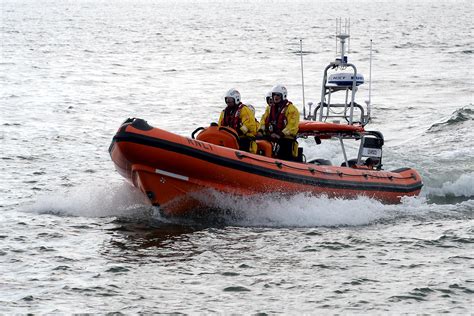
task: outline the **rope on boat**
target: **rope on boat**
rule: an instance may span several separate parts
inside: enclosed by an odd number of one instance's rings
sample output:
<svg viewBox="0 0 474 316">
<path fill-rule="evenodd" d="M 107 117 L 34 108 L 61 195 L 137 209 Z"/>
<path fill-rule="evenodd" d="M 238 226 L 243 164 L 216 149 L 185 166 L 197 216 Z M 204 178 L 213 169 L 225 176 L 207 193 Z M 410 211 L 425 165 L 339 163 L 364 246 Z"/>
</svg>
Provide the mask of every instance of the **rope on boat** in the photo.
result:
<svg viewBox="0 0 474 316">
<path fill-rule="evenodd" d="M 236 155 L 239 159 L 246 158 L 261 162 L 268 164 L 275 165 L 279 168 L 286 167 L 292 169 L 304 171 L 308 171 L 312 174 L 316 173 L 316 172 L 327 175 L 337 175 L 341 177 L 343 176 L 354 177 L 363 177 L 367 179 L 368 177 L 382 179 L 388 179 L 393 181 L 394 177 L 393 175 L 387 176 L 382 176 L 371 174 L 366 173 L 360 174 L 348 174 L 340 171 L 334 172 L 324 171 L 320 170 L 310 167 L 305 168 L 289 165 L 283 162 L 275 160 L 276 161 L 272 162 L 243 154 L 240 152 L 236 152 Z M 408 179 L 412 178 L 416 179 L 413 174 L 412 176 L 402 177 L 395 177 L 398 179 Z"/>
</svg>

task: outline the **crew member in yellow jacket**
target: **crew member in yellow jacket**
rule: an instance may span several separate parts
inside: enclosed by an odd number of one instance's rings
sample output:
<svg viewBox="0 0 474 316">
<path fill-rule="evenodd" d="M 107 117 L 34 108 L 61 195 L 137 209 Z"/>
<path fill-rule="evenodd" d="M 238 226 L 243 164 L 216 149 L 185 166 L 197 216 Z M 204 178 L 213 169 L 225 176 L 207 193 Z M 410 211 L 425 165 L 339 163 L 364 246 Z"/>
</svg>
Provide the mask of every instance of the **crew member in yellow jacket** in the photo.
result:
<svg viewBox="0 0 474 316">
<path fill-rule="evenodd" d="M 249 107 L 242 103 L 240 93 L 235 89 L 231 89 L 227 91 L 224 99 L 227 106 L 221 113 L 218 125 L 221 126 L 225 126 L 233 128 L 239 134 L 239 149 L 253 153 L 257 153 L 257 145 L 255 141 L 255 137 L 257 132 L 257 122 L 253 111 Z"/>
<path fill-rule="evenodd" d="M 298 157 L 298 144 L 296 141 L 296 137 L 298 130 L 299 119 L 300 115 L 298 110 L 291 102 L 287 100 L 287 88 L 281 85 L 277 85 L 272 88 L 271 93 L 272 98 L 267 100 L 268 105 L 265 112 L 260 121 L 259 131 L 258 129 L 259 136 L 265 136 L 270 139 L 271 142 L 279 144 L 275 148 L 274 155 L 280 159 L 291 160 L 296 160 Z"/>
</svg>

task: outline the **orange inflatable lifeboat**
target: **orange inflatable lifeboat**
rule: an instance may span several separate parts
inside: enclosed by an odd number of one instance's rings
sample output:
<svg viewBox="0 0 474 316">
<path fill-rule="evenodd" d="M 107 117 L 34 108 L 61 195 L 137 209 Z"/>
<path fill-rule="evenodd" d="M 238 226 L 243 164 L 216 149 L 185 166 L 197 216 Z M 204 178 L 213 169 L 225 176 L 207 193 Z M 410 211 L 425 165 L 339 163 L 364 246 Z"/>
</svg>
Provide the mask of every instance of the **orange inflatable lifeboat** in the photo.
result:
<svg viewBox="0 0 474 316">
<path fill-rule="evenodd" d="M 384 139 L 376 132 L 367 132 L 361 127 L 318 122 L 300 122 L 300 137 L 314 136 L 317 143 L 321 139 L 333 137 L 352 137 L 362 140 L 360 154 L 356 161 L 349 161 L 345 158 L 345 166 L 332 166 L 320 161 L 304 162 L 304 157 L 299 157 L 301 161 L 286 161 L 272 158 L 272 146 L 267 140 L 258 140 L 258 154 L 252 154 L 238 149 L 237 134 L 232 129 L 215 126 L 197 129 L 190 137 L 185 137 L 150 126 L 147 122 L 141 119 L 128 119 L 121 125 L 110 146 L 109 152 L 118 172 L 148 196 L 153 205 L 158 205 L 165 215 L 185 215 L 197 209 L 207 209 L 203 199 L 196 199 L 196 195 L 210 189 L 236 195 L 252 195 L 272 192 L 291 193 L 309 192 L 318 195 L 323 194 L 333 197 L 353 198 L 361 195 L 371 197 L 387 203 L 399 203 L 402 196 L 417 196 L 422 186 L 420 175 L 414 169 L 404 168 L 392 171 L 381 170 L 381 148 Z"/>
</svg>

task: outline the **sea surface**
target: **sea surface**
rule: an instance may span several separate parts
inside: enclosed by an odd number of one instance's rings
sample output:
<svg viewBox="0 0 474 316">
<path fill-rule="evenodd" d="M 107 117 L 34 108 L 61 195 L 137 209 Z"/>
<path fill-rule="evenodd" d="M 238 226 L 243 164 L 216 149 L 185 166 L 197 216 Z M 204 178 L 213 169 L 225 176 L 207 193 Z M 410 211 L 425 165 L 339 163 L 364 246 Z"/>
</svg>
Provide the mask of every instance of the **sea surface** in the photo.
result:
<svg viewBox="0 0 474 316">
<path fill-rule="evenodd" d="M 91 0 L 65 1 L 1 0 L 0 124 L 0 313 L 80 313 L 289 314 L 473 313 L 474 284 L 474 209 L 473 1 L 305 1 L 273 0 L 253 1 Z M 303 42 L 305 101 L 318 102 L 324 67 L 335 58 L 335 18 L 350 18 L 351 36 L 349 59 L 367 79 L 358 94 L 360 104 L 368 98 L 370 40 L 373 39 L 372 84 L 372 121 L 368 128 L 385 133 L 384 168 L 414 167 L 420 172 L 425 183 L 420 197 L 404 199 L 400 205 L 388 205 L 363 197 L 351 201 L 299 194 L 292 196 L 263 195 L 250 199 L 216 195 L 223 213 L 213 220 L 165 218 L 115 171 L 107 149 L 120 123 L 129 117 L 141 117 L 153 125 L 187 137 L 195 129 L 218 119 L 226 89 L 239 88 L 244 102 L 255 105 L 258 118 L 264 112 L 264 96 L 275 83 L 287 85 L 290 100 L 303 112 L 300 59 L 300 38 Z M 306 156 L 343 162 L 335 142 L 323 147 L 302 141 Z"/>
</svg>

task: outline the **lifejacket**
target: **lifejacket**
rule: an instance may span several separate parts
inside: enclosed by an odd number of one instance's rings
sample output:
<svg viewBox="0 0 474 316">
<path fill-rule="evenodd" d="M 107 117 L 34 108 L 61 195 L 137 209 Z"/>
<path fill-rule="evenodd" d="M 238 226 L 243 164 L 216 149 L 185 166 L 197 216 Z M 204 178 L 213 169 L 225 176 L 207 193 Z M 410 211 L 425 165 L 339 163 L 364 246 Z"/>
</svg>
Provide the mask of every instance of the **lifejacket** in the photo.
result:
<svg viewBox="0 0 474 316">
<path fill-rule="evenodd" d="M 266 119 L 265 124 L 267 127 L 269 132 L 272 133 L 280 133 L 286 126 L 288 122 L 285 114 L 286 110 L 291 103 L 286 100 L 286 103 L 282 106 L 280 110 L 278 110 L 276 105 L 271 106 L 270 108 L 270 112 Z"/>
<path fill-rule="evenodd" d="M 237 108 L 232 108 L 226 107 L 224 110 L 224 117 L 222 121 L 222 126 L 225 126 L 230 127 L 237 131 L 241 136 L 242 132 L 240 129 L 241 122 L 240 115 L 241 109 L 245 106 L 242 102 Z"/>
</svg>

